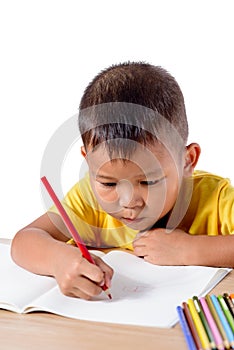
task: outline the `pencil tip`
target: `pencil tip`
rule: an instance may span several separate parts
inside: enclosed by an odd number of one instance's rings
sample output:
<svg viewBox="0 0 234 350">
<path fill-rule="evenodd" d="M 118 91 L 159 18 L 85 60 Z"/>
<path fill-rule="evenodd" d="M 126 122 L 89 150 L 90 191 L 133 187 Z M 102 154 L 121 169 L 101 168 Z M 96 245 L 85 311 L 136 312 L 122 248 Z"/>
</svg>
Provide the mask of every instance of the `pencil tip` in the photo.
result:
<svg viewBox="0 0 234 350">
<path fill-rule="evenodd" d="M 112 299 L 112 295 L 110 294 L 109 290 L 106 290 L 105 292 L 109 299 Z"/>
<path fill-rule="evenodd" d="M 112 295 L 110 294 L 110 290 L 105 286 L 104 285 L 103 290 L 110 300 L 111 298 L 112 300 Z"/>
</svg>

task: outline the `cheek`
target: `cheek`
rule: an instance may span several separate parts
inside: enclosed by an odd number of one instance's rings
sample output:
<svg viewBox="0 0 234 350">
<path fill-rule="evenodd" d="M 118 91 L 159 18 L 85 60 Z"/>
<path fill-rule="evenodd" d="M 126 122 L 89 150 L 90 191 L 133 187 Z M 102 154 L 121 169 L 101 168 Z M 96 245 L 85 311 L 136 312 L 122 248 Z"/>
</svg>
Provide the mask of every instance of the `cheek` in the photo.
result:
<svg viewBox="0 0 234 350">
<path fill-rule="evenodd" d="M 167 186 L 166 203 L 168 206 L 172 206 L 174 205 L 176 200 L 178 196 L 178 178 L 174 178 L 176 179 L 170 179 L 168 182 Z"/>
<path fill-rule="evenodd" d="M 105 212 L 110 213 L 108 214 L 113 215 L 120 210 L 119 203 L 119 198 L 117 193 L 115 189 L 106 189 L 101 188 L 97 185 L 96 187 L 95 185 L 95 193 L 97 200 L 99 204 Z"/>
<path fill-rule="evenodd" d="M 107 205 L 109 210 L 109 206 L 112 204 L 116 204 L 116 203 L 118 200 L 118 195 L 115 187 L 108 187 L 106 188 L 104 187 L 99 183 L 95 181 L 91 181 L 91 186 L 94 193 L 99 203 L 103 208 L 104 209 L 105 209 Z"/>
<path fill-rule="evenodd" d="M 168 180 L 164 182 L 158 186 L 154 189 L 149 191 L 148 197 L 147 200 L 147 206 L 149 210 L 150 216 L 153 216 L 159 218 L 163 216 L 169 211 L 171 210 L 175 203 L 177 196 L 178 187 L 177 183 L 178 182 L 173 179 L 166 179 Z"/>
<path fill-rule="evenodd" d="M 110 203 L 116 202 L 118 199 L 118 195 L 116 190 L 115 189 L 111 189 L 107 188 L 107 189 L 100 188 L 100 187 L 101 186 L 97 185 L 95 187 L 95 193 L 98 199 L 103 202 Z"/>
<path fill-rule="evenodd" d="M 163 210 L 166 202 L 167 200 L 167 189 L 166 182 L 161 184 L 154 189 L 149 191 L 146 203 L 148 207 L 151 211 L 155 213 L 156 216 L 160 215 L 160 214 Z"/>
</svg>

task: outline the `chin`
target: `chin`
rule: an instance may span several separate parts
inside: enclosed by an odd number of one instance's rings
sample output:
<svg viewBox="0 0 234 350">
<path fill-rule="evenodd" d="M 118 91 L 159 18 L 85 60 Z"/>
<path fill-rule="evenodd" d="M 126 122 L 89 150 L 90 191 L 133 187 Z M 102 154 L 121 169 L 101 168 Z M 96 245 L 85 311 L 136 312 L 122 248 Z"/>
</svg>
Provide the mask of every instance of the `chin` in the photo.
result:
<svg viewBox="0 0 234 350">
<path fill-rule="evenodd" d="M 152 226 L 153 225 L 148 226 L 150 225 L 145 225 L 144 223 L 144 225 L 141 223 L 128 223 L 124 222 L 125 225 L 130 228 L 137 231 L 145 231 L 151 228 Z"/>
</svg>

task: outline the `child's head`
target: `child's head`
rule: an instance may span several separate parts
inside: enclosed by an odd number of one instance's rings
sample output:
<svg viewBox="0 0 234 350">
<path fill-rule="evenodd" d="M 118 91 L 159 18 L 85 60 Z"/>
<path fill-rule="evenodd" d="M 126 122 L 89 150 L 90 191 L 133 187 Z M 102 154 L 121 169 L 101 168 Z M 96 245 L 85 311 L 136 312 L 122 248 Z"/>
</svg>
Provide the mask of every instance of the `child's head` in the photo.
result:
<svg viewBox="0 0 234 350">
<path fill-rule="evenodd" d="M 84 145 L 86 149 L 89 147 L 93 148 L 102 142 L 116 139 L 120 140 L 115 144 L 117 148 L 121 147 L 121 142 L 127 139 L 134 140 L 141 144 L 148 144 L 157 140 L 163 123 L 165 128 L 174 129 L 175 133 L 178 133 L 176 143 L 186 144 L 188 136 L 188 127 L 183 95 L 178 84 L 175 80 L 167 71 L 162 68 L 143 63 L 123 63 L 125 64 L 114 65 L 98 74 L 88 86 L 84 93 L 80 103 L 80 108 L 79 125 Z M 108 152 L 113 153 L 112 147 L 107 143 Z M 168 130 L 167 138 L 170 139 L 172 136 Z M 114 148 L 114 142 L 112 144 Z"/>
<path fill-rule="evenodd" d="M 155 222 L 169 213 L 175 204 L 183 177 L 191 174 L 199 155 L 199 146 L 195 144 L 186 147 L 188 132 L 188 127 L 183 95 L 175 79 L 162 68 L 143 63 L 125 63 L 108 68 L 96 76 L 86 89 L 80 103 L 79 126 L 84 146 L 82 152 L 88 163 L 90 174 L 90 182 L 99 203 L 106 212 L 135 229 L 143 230 L 152 226 Z"/>
</svg>

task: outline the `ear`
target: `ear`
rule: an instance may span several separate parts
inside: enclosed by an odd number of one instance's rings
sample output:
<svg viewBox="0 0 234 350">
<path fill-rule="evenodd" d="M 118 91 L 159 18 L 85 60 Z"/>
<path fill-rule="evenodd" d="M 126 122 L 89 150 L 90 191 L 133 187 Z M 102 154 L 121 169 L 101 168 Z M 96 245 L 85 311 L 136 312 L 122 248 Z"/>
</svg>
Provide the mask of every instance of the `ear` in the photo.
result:
<svg viewBox="0 0 234 350">
<path fill-rule="evenodd" d="M 81 147 L 80 151 L 81 149 L 81 154 L 85 159 L 87 154 L 87 153 L 84 146 L 81 146 Z"/>
<path fill-rule="evenodd" d="M 185 155 L 184 172 L 184 177 L 186 177 L 191 176 L 197 163 L 198 162 L 201 151 L 200 145 L 196 143 L 192 143 L 186 147 Z"/>
</svg>

